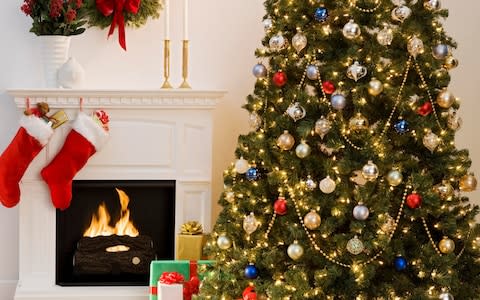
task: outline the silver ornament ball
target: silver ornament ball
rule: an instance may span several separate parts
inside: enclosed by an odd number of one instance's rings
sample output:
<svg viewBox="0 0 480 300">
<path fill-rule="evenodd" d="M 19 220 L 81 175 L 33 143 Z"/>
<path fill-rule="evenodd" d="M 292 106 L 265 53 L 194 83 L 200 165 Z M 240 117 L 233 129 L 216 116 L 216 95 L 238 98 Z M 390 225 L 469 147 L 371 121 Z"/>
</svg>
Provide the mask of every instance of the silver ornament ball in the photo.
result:
<svg viewBox="0 0 480 300">
<path fill-rule="evenodd" d="M 259 63 L 255 65 L 252 70 L 253 75 L 257 78 L 265 78 L 267 75 L 267 68 L 261 63 Z"/>
<path fill-rule="evenodd" d="M 297 243 L 297 241 L 296 241 L 288 247 L 287 252 L 288 255 L 291 259 L 296 260 L 300 259 L 303 255 L 304 254 L 304 250 L 302 246 Z"/>
<path fill-rule="evenodd" d="M 450 53 L 448 45 L 443 44 L 439 44 L 435 46 L 434 46 L 432 50 L 432 53 L 433 57 L 439 60 L 442 60 L 446 58 Z"/>
<path fill-rule="evenodd" d="M 311 147 L 305 142 L 303 141 L 298 145 L 297 146 L 295 150 L 297 157 L 302 158 L 304 158 L 310 155 L 311 151 Z"/>
<path fill-rule="evenodd" d="M 312 191 L 313 190 L 317 187 L 317 184 L 316 183 L 312 178 L 308 177 L 308 178 L 305 182 L 305 184 L 308 190 Z"/>
<path fill-rule="evenodd" d="M 390 46 L 393 40 L 393 30 L 389 28 L 386 27 L 379 31 L 377 35 L 377 40 L 379 44 L 383 46 Z"/>
<path fill-rule="evenodd" d="M 369 215 L 369 211 L 368 207 L 367 207 L 361 203 L 359 203 L 359 204 L 355 206 L 353 210 L 353 214 L 354 218 L 358 220 L 363 221 L 367 219 Z"/>
<path fill-rule="evenodd" d="M 250 167 L 250 166 L 247 160 L 246 160 L 242 157 L 240 157 L 235 163 L 235 171 L 240 174 L 245 174 Z"/>
<path fill-rule="evenodd" d="M 411 9 L 409 7 L 402 5 L 393 9 L 391 15 L 393 20 L 400 22 L 404 22 L 412 13 Z"/>
<path fill-rule="evenodd" d="M 232 242 L 229 237 L 228 237 L 225 235 L 220 235 L 217 239 L 217 245 L 220 249 L 225 250 L 230 248 L 232 244 Z"/>
<path fill-rule="evenodd" d="M 354 39 L 360 36 L 361 34 L 361 30 L 359 25 L 354 22 L 354 20 L 350 20 L 347 24 L 344 25 L 342 32 L 345 38 L 350 39 Z"/>
<path fill-rule="evenodd" d="M 439 295 L 439 300 L 454 300 L 454 296 L 451 294 L 447 292 L 444 292 Z"/>
<path fill-rule="evenodd" d="M 304 216 L 304 224 L 308 229 L 313 230 L 317 229 L 320 226 L 321 222 L 321 218 L 319 214 L 316 211 L 312 210 Z"/>
<path fill-rule="evenodd" d="M 402 183 L 403 179 L 403 176 L 401 172 L 395 169 L 390 171 L 389 172 L 387 175 L 387 180 L 391 186 L 397 186 Z"/>
<path fill-rule="evenodd" d="M 347 104 L 346 96 L 341 93 L 336 93 L 331 96 L 331 103 L 332 107 L 336 110 L 341 110 L 345 108 Z"/>
<path fill-rule="evenodd" d="M 440 0 L 425 0 L 423 6 L 424 4 L 424 8 L 430 11 L 440 10 L 439 9 L 441 8 L 441 4 Z"/>
<path fill-rule="evenodd" d="M 314 65 L 308 65 L 306 69 L 306 75 L 308 79 L 313 80 L 317 80 L 319 77 L 319 73 L 318 68 Z"/>
<path fill-rule="evenodd" d="M 371 181 L 375 180 L 378 176 L 379 174 L 379 170 L 376 164 L 375 165 L 372 161 L 368 161 L 368 163 L 362 167 L 362 175 L 366 180 Z"/>
<path fill-rule="evenodd" d="M 411 38 L 410 38 L 407 45 L 407 49 L 410 54 L 411 55 L 416 58 L 418 55 L 424 53 L 424 44 L 422 40 L 415 36 Z"/>
<path fill-rule="evenodd" d="M 280 149 L 285 150 L 290 150 L 293 146 L 295 142 L 294 138 L 286 129 L 283 134 L 278 137 L 277 141 L 277 145 Z"/>
<path fill-rule="evenodd" d="M 266 19 L 264 19 L 263 22 L 264 30 L 267 32 L 271 30 L 273 26 L 273 22 L 272 19 L 268 18 Z"/>
<path fill-rule="evenodd" d="M 329 132 L 332 126 L 330 121 L 323 116 L 321 116 L 321 118 L 316 121 L 314 130 L 316 134 L 317 134 L 323 139 L 325 135 Z"/>
<path fill-rule="evenodd" d="M 282 50 L 285 45 L 285 39 L 281 33 L 278 33 L 278 34 L 271 37 L 269 41 L 269 45 L 272 50 L 277 51 Z"/>
</svg>

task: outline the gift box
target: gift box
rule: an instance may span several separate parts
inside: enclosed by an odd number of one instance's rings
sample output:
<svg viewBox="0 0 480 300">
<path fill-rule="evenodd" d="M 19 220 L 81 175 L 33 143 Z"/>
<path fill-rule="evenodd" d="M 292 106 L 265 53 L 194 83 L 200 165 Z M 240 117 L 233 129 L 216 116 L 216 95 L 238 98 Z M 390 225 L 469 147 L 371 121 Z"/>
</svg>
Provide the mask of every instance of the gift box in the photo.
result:
<svg viewBox="0 0 480 300">
<path fill-rule="evenodd" d="M 157 299 L 160 300 L 183 300 L 183 284 L 166 284 L 158 282 L 158 292 Z"/>
<path fill-rule="evenodd" d="M 179 273 L 184 276 L 185 280 L 188 281 L 192 280 L 193 277 L 197 277 L 201 281 L 205 275 L 202 271 L 203 266 L 212 265 L 216 262 L 215 261 L 209 260 L 190 261 L 186 260 L 157 260 L 151 262 L 150 267 L 150 300 L 159 300 L 158 296 L 159 290 L 158 282 L 163 273 L 168 272 L 175 272 Z M 170 299 L 172 300 L 176 298 Z"/>
<path fill-rule="evenodd" d="M 206 235 L 203 234 L 203 230 L 202 226 L 199 222 L 195 221 L 189 221 L 181 226 L 181 232 L 177 237 L 176 260 L 202 260 L 202 250 L 207 240 Z"/>
</svg>

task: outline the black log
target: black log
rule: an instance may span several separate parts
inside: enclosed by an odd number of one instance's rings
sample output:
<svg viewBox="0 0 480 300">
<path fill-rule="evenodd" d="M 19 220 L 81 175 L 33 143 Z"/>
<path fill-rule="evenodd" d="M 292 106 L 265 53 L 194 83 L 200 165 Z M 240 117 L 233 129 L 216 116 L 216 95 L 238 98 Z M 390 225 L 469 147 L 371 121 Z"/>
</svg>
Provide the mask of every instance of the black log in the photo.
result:
<svg viewBox="0 0 480 300">
<path fill-rule="evenodd" d="M 74 272 L 81 275 L 92 274 L 148 274 L 149 270 L 150 262 L 155 259 L 155 252 L 152 239 L 146 235 L 135 237 L 113 235 L 112 236 L 84 237 L 77 242 L 77 248 L 74 255 Z M 110 252 L 106 249 L 116 246 L 125 246 L 129 248 L 128 251 Z"/>
</svg>

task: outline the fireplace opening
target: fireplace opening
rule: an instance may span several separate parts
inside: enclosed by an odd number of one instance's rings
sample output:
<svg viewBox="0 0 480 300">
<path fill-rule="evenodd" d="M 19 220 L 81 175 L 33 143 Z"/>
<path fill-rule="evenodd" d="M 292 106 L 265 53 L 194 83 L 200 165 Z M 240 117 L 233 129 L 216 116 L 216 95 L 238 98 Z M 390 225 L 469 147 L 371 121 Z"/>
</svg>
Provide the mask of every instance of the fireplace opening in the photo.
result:
<svg viewBox="0 0 480 300">
<path fill-rule="evenodd" d="M 64 211 L 57 210 L 56 217 L 56 284 L 62 286 L 97 286 L 148 285 L 150 261 L 156 259 L 174 259 L 175 223 L 175 181 L 167 180 L 78 180 L 73 182 L 72 193 L 72 201 L 70 207 Z"/>
</svg>

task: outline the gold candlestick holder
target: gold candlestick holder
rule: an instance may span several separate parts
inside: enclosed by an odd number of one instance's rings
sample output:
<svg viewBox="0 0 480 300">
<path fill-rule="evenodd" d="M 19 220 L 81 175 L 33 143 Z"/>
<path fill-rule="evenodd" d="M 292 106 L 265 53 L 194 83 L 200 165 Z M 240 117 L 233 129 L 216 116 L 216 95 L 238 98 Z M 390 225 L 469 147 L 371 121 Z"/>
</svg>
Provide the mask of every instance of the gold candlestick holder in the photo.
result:
<svg viewBox="0 0 480 300">
<path fill-rule="evenodd" d="M 187 80 L 188 76 L 188 63 L 189 49 L 188 40 L 183 40 L 183 44 L 182 61 L 182 75 L 183 81 L 179 87 L 179 88 L 186 89 L 190 89 L 191 87 L 188 82 Z"/>
<path fill-rule="evenodd" d="M 172 87 L 173 86 L 169 83 L 170 71 L 170 40 L 166 39 L 165 41 L 164 39 L 164 80 L 163 84 L 161 88 L 164 89 L 171 89 Z"/>
</svg>

